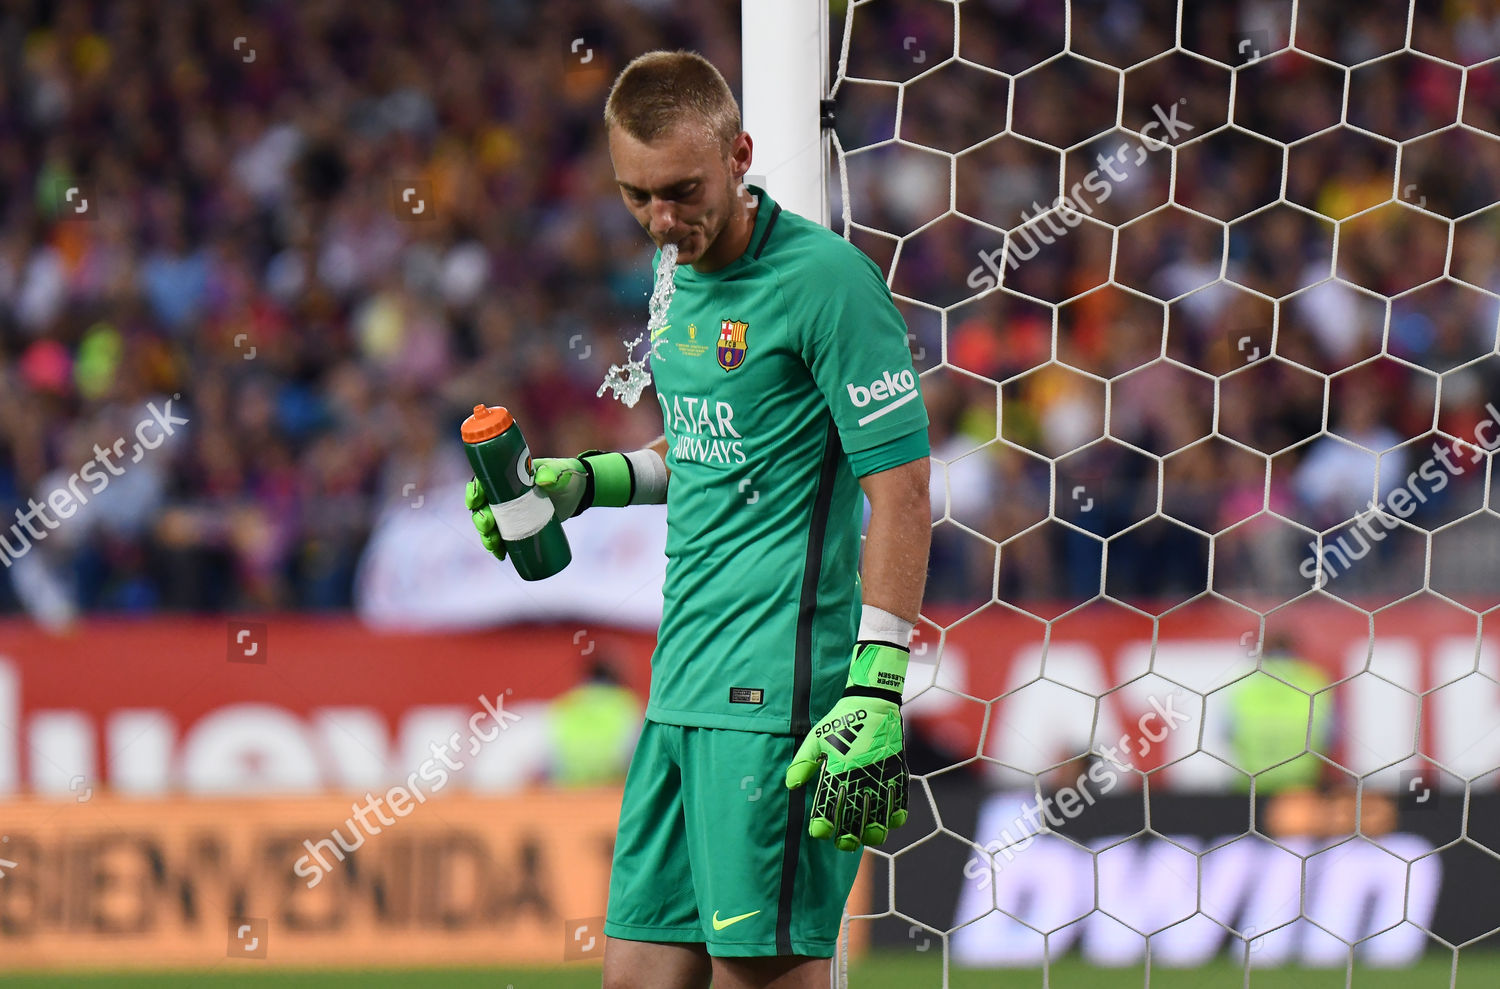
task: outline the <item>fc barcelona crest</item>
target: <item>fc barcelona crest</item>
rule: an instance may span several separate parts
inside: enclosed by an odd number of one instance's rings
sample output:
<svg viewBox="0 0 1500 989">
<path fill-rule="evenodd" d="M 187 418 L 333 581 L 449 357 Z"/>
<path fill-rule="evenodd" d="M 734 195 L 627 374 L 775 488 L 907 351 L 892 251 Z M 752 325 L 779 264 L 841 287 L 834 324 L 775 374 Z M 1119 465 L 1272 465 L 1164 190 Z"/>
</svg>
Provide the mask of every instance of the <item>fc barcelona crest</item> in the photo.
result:
<svg viewBox="0 0 1500 989">
<path fill-rule="evenodd" d="M 749 325 L 745 322 L 723 319 L 721 323 L 721 331 L 717 344 L 717 356 L 719 364 L 727 371 L 735 370 L 743 363 L 746 352 L 746 335 Z"/>
</svg>

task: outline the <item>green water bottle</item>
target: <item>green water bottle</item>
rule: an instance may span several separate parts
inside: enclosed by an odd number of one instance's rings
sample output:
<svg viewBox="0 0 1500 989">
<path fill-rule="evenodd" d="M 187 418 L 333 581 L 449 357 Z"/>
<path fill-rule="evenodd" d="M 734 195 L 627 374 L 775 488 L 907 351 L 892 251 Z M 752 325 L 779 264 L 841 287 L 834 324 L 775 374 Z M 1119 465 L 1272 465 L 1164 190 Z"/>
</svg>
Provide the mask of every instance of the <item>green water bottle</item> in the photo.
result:
<svg viewBox="0 0 1500 989">
<path fill-rule="evenodd" d="M 555 519 L 551 500 L 534 485 L 530 450 L 521 431 L 506 408 L 478 404 L 461 428 L 466 455 L 493 511 L 509 557 L 522 580 L 540 580 L 560 572 L 571 560 L 571 551 L 560 523 Z"/>
</svg>

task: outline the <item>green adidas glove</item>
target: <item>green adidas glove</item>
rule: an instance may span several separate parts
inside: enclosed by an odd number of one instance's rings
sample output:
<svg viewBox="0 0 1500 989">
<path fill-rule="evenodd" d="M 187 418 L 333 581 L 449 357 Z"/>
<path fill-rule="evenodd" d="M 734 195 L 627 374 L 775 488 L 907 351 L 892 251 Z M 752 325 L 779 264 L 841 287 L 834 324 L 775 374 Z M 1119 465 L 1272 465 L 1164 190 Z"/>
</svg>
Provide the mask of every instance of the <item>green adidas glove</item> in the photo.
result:
<svg viewBox="0 0 1500 989">
<path fill-rule="evenodd" d="M 844 695 L 804 738 L 786 774 L 786 787 L 795 789 L 817 778 L 809 834 L 816 839 L 834 838 L 837 848 L 846 851 L 884 843 L 889 830 L 906 822 L 909 774 L 906 766 L 900 706 L 910 651 L 886 643 L 862 642 L 856 644 Z"/>
<path fill-rule="evenodd" d="M 466 487 L 465 500 L 466 506 L 470 512 L 472 521 L 479 534 L 484 547 L 498 559 L 504 561 L 506 554 L 505 546 L 492 511 L 488 503 L 482 486 L 476 478 L 471 478 Z"/>
<path fill-rule="evenodd" d="M 555 515 L 559 520 L 574 517 L 591 507 L 622 507 L 629 504 L 634 490 L 631 467 L 625 454 L 615 452 L 603 453 L 590 449 L 573 458 L 550 458 L 534 460 L 534 477 L 536 485 L 553 500 Z"/>
<path fill-rule="evenodd" d="M 595 505 L 615 507 L 628 505 L 634 489 L 631 469 L 625 455 L 590 450 L 574 458 L 543 458 L 532 461 L 535 485 L 552 500 L 555 518 L 560 521 L 570 518 Z M 474 477 L 466 488 L 466 504 L 484 547 L 502 561 L 506 557 L 505 547 L 491 508 L 486 500 L 482 485 Z"/>
</svg>

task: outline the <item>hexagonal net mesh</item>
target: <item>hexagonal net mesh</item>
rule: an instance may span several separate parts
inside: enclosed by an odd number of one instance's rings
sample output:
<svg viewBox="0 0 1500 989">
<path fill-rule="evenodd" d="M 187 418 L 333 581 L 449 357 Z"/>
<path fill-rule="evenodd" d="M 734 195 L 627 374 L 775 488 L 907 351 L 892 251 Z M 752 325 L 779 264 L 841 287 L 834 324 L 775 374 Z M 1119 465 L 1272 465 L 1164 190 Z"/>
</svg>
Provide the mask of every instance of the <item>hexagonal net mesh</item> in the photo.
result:
<svg viewBox="0 0 1500 989">
<path fill-rule="evenodd" d="M 1153 967 L 1274 966 L 1435 965 L 1445 986 L 1500 925 L 1493 899 L 1474 901 L 1467 877 L 1500 878 L 1499 838 L 1477 809 L 1491 808 L 1500 757 L 1500 661 L 1484 620 L 1500 599 L 1500 525 L 1491 496 L 1492 449 L 1500 444 L 1500 15 L 1491 4 L 1256 2 L 835 2 L 835 160 L 828 171 L 837 228 L 881 264 L 907 325 L 932 420 L 934 553 L 909 692 L 914 818 L 888 850 L 873 850 L 870 909 L 849 919 L 854 936 L 905 943 L 946 987 L 951 966 L 1125 965 L 1150 985 Z"/>
</svg>

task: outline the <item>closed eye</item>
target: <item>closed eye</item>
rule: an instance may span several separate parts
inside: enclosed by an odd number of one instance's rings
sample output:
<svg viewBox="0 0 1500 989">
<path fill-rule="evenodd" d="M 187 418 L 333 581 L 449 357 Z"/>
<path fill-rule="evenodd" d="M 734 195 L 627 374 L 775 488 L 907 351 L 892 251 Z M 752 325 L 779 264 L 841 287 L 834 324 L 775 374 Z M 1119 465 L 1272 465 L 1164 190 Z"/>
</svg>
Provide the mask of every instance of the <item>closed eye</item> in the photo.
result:
<svg viewBox="0 0 1500 989">
<path fill-rule="evenodd" d="M 697 180 L 689 180 L 660 192 L 659 196 L 663 201 L 687 203 L 696 198 L 702 189 L 702 184 Z M 647 204 L 651 197 L 647 191 L 638 188 L 621 186 L 629 202 L 637 206 L 643 206 Z"/>
</svg>

